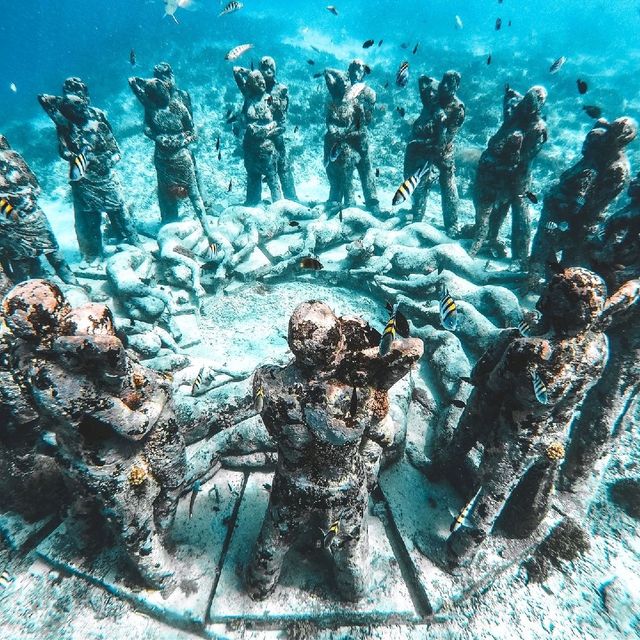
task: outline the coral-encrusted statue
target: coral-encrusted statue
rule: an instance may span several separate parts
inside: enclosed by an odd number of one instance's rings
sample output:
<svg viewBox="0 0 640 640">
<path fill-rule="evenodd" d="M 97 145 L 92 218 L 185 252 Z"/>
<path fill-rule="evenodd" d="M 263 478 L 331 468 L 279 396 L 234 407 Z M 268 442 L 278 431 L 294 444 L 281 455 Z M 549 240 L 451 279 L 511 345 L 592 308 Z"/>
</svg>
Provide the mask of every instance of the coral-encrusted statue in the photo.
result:
<svg viewBox="0 0 640 640">
<path fill-rule="evenodd" d="M 148 584 L 159 588 L 173 572 L 162 541 L 173 520 L 184 481 L 186 461 L 183 437 L 175 417 L 168 383 L 162 376 L 132 360 L 115 334 L 111 313 L 106 306 L 91 303 L 71 311 L 58 288 L 46 281 L 32 280 L 16 286 L 5 298 L 3 305 L 5 321 L 15 337 L 23 342 L 20 363 L 26 374 L 33 404 L 41 418 L 55 434 L 58 459 L 72 494 L 96 504 L 130 559 Z"/>
<path fill-rule="evenodd" d="M 422 342 L 416 339 L 394 340 L 388 354 L 381 358 L 370 327 L 359 319 L 337 317 L 326 304 L 311 300 L 298 306 L 289 321 L 289 344 L 296 360 L 284 367 L 269 366 L 258 369 L 254 381 L 254 391 L 265 425 L 278 446 L 278 461 L 268 509 L 247 575 L 247 587 L 252 598 L 264 599 L 275 589 L 285 555 L 298 538 L 306 536 L 331 553 L 335 564 L 337 584 L 341 594 L 346 600 L 356 600 L 365 594 L 368 579 L 367 510 L 369 489 L 376 481 L 377 466 L 382 449 L 390 445 L 394 437 L 393 423 L 388 415 L 388 389 L 408 372 L 423 353 Z"/>
<path fill-rule="evenodd" d="M 542 314 L 540 329 L 550 331 L 542 337 L 522 337 L 517 329 L 505 330 L 477 363 L 471 375 L 471 382 L 475 387 L 449 446 L 434 457 L 435 466 L 458 484 L 468 476 L 465 470 L 465 456 L 477 442 L 483 443 L 484 451 L 478 477 L 479 492 L 472 505 L 467 523 L 457 528 L 448 540 L 449 561 L 452 566 L 469 562 L 480 544 L 489 534 L 510 494 L 520 493 L 522 500 L 531 500 L 530 508 L 538 525 L 547 511 L 548 495 L 554 480 L 544 469 L 557 472 L 567 429 L 575 409 L 602 373 L 608 356 L 607 338 L 594 327 L 604 307 L 606 292 L 603 281 L 595 274 L 583 268 L 571 268 L 555 276 L 537 305 Z M 532 485 L 527 492 L 518 490 L 524 483 L 533 484 L 527 473 L 530 469 L 547 488 L 542 492 Z M 543 457 L 554 464 L 539 466 Z M 512 498 L 510 508 L 519 508 Z"/>
</svg>

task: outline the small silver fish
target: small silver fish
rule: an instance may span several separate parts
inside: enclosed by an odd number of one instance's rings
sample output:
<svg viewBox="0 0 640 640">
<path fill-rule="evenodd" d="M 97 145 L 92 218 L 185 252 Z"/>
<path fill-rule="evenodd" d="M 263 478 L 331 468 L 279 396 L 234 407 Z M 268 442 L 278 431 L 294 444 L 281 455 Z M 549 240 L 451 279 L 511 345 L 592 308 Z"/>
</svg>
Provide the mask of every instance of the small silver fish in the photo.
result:
<svg viewBox="0 0 640 640">
<path fill-rule="evenodd" d="M 459 15 L 456 15 L 455 18 L 455 25 L 456 29 L 460 30 L 463 29 L 463 23 Z"/>
<path fill-rule="evenodd" d="M 536 398 L 539 403 L 544 404 L 548 404 L 548 397 L 547 388 L 537 372 L 538 371 L 533 371 L 531 374 L 534 392 Z"/>
<path fill-rule="evenodd" d="M 235 47 L 230 50 L 225 56 L 225 60 L 231 61 L 235 60 L 254 47 L 254 44 L 243 44 Z"/>
<path fill-rule="evenodd" d="M 453 521 L 450 527 L 450 532 L 453 533 L 463 525 L 470 527 L 474 526 L 469 520 L 469 518 L 477 500 L 481 490 L 481 486 L 471 499 L 462 508 Z"/>
<path fill-rule="evenodd" d="M 455 302 L 452 298 L 447 288 L 443 286 L 439 302 L 440 304 L 440 319 L 443 327 L 449 331 L 453 331 L 457 328 L 458 318 L 457 306 Z"/>
<path fill-rule="evenodd" d="M 549 70 L 551 74 L 555 74 L 556 73 L 560 70 L 567 60 L 566 56 L 562 56 L 555 61 L 554 61 Z"/>
</svg>

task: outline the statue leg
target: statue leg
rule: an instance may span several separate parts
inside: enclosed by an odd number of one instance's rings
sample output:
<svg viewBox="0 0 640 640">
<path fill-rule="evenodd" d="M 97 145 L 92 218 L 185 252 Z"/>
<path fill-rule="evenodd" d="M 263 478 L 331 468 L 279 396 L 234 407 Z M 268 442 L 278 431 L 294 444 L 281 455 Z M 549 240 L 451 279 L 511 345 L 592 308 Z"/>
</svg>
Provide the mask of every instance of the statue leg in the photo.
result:
<svg viewBox="0 0 640 640">
<path fill-rule="evenodd" d="M 74 214 L 76 235 L 80 251 L 84 259 L 90 262 L 98 258 L 102 257 L 103 253 L 101 226 L 102 217 L 101 213 L 93 211 L 85 211 L 74 208 Z"/>
<path fill-rule="evenodd" d="M 379 213 L 379 202 L 373 169 L 371 164 L 368 141 L 362 139 L 359 144 L 355 146 L 356 151 L 360 154 L 360 158 L 356 166 L 361 183 L 365 204 L 373 213 Z"/>
<path fill-rule="evenodd" d="M 162 184 L 159 181 L 157 192 L 162 224 L 167 224 L 178 220 L 178 199 L 173 195 L 168 192 L 167 186 Z"/>
<path fill-rule="evenodd" d="M 71 285 L 77 285 L 78 281 L 75 275 L 64 258 L 60 250 L 58 249 L 46 254 L 46 258 L 57 274 L 64 283 Z"/>
<path fill-rule="evenodd" d="M 255 600 L 262 600 L 268 597 L 275 589 L 278 582 L 284 559 L 291 546 L 297 526 L 301 519 L 294 516 L 293 509 L 286 507 L 278 496 L 274 496 L 274 491 L 277 491 L 277 486 L 274 482 L 271 498 L 246 576 L 246 587 L 251 598 Z"/>
<path fill-rule="evenodd" d="M 134 245 L 140 245 L 139 237 L 132 218 L 123 202 L 118 208 L 106 211 L 117 239 L 124 240 L 128 243 Z"/>
<path fill-rule="evenodd" d="M 333 550 L 336 583 L 342 597 L 349 601 L 356 601 L 360 599 L 366 594 L 368 584 L 369 566 L 368 524 L 366 518 L 368 506 L 368 492 L 363 491 L 355 503 L 342 511 L 340 517 L 341 535 L 338 536 L 338 541 Z"/>
<path fill-rule="evenodd" d="M 297 197 L 293 170 L 283 136 L 279 136 L 274 140 L 278 154 L 278 174 L 281 184 L 283 194 L 286 199 L 297 201 Z"/>
<path fill-rule="evenodd" d="M 441 192 L 443 214 L 443 218 L 446 231 L 449 236 L 455 238 L 459 232 L 458 225 L 458 203 L 459 199 L 455 175 L 455 166 L 453 158 L 446 158 L 440 163 L 439 170 L 439 181 Z"/>
<path fill-rule="evenodd" d="M 245 206 L 255 206 L 259 205 L 262 199 L 262 174 L 254 169 L 247 168 L 247 180 Z"/>
<path fill-rule="evenodd" d="M 474 202 L 476 222 L 475 223 L 475 231 L 473 243 L 468 253 L 472 257 L 478 254 L 483 248 L 487 239 L 489 231 L 489 222 L 494 206 L 494 202 L 487 200 L 478 200 Z"/>
<path fill-rule="evenodd" d="M 277 160 L 274 158 L 272 162 L 269 163 L 265 175 L 267 184 L 270 190 L 272 202 L 276 202 L 283 199 L 283 193 L 278 172 Z"/>
<path fill-rule="evenodd" d="M 511 205 L 508 201 L 496 203 L 490 215 L 487 243 L 490 248 L 496 254 L 496 257 L 506 257 L 506 247 L 499 239 L 499 234 L 503 224 L 508 214 Z"/>
<path fill-rule="evenodd" d="M 525 263 L 529 255 L 529 248 L 531 239 L 530 214 L 529 209 L 523 197 L 515 197 L 512 201 L 511 205 L 512 217 L 512 259 Z"/>
<path fill-rule="evenodd" d="M 562 477 L 561 482 L 563 489 L 574 490 L 588 478 L 598 460 L 606 454 L 611 445 L 611 435 L 629 400 L 638 390 L 637 362 L 640 357 L 640 336 L 637 328 L 628 327 L 628 333 L 624 339 L 615 333 L 610 336 L 610 355 L 601 379 L 589 391 L 582 406 L 579 416 L 572 425 L 565 460 L 561 470 Z"/>
</svg>

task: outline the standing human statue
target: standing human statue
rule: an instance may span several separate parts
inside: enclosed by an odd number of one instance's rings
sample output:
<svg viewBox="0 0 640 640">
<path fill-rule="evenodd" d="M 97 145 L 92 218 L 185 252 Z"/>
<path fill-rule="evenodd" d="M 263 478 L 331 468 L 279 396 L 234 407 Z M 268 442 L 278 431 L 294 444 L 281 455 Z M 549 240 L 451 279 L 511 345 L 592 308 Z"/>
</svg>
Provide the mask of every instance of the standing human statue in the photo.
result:
<svg viewBox="0 0 640 640">
<path fill-rule="evenodd" d="M 361 109 L 363 119 L 359 120 L 351 138 L 351 144 L 359 155 L 359 159 L 356 165 L 362 188 L 366 208 L 375 215 L 380 213 L 374 170 L 372 164 L 368 130 L 372 123 L 377 96 L 374 90 L 365 84 L 364 78 L 369 69 L 362 59 L 354 59 L 348 66 L 348 77 L 350 85 L 348 92 L 349 99 L 356 100 Z"/>
<path fill-rule="evenodd" d="M 278 460 L 267 511 L 246 577 L 250 597 L 261 600 L 269 596 L 276 587 L 285 556 L 298 539 L 315 540 L 317 545 L 332 556 L 338 589 L 345 600 L 357 600 L 366 593 L 370 573 L 367 532 L 368 489 L 375 485 L 380 454 L 394 441 L 395 427 L 389 413 L 388 389 L 408 373 L 423 352 L 422 341 L 415 339 L 394 340 L 388 353 L 381 358 L 378 346 L 371 344 L 371 328 L 358 318 L 339 318 L 322 302 L 310 301 L 298 305 L 290 319 L 288 339 L 295 360 L 286 366 L 259 367 L 254 376 L 254 394 L 263 398 L 261 416 L 269 433 L 278 446 Z"/>
<path fill-rule="evenodd" d="M 533 242 L 530 263 L 530 286 L 535 289 L 540 286 L 541 280 L 550 273 L 550 265 L 556 262 L 556 253 L 562 252 L 562 265 L 569 266 L 588 264 L 590 247 L 588 240 L 596 231 L 603 219 L 607 208 L 623 190 L 631 175 L 630 166 L 625 149 L 637 136 L 637 123 L 630 117 L 621 117 L 610 123 L 604 119 L 598 120 L 586 137 L 582 147 L 582 158 L 560 176 L 559 182 L 553 186 L 545 198 L 541 215 Z"/>
<path fill-rule="evenodd" d="M 145 110 L 145 135 L 155 142 L 154 162 L 157 174 L 157 192 L 162 224 L 178 221 L 179 201 L 188 198 L 196 216 L 206 232 L 212 233 L 198 184 L 194 157 L 188 146 L 196 139 L 191 116 L 188 109 L 180 98 L 172 99 L 169 86 L 162 80 L 155 78 L 149 80 L 135 77 L 129 79 L 129 85 L 142 104 Z"/>
<path fill-rule="evenodd" d="M 423 107 L 421 113 L 412 126 L 411 139 L 405 152 L 404 168 L 405 180 L 428 164 L 432 168 L 422 179 L 414 192 L 412 211 L 415 219 L 422 219 L 425 213 L 427 198 L 437 172 L 440 184 L 444 226 L 449 237 L 456 237 L 458 233 L 458 194 L 455 174 L 454 149 L 455 136 L 463 124 L 465 116 L 465 106 L 456 94 L 460 81 L 460 74 L 455 71 L 447 71 L 439 84 L 434 78 L 422 75 L 418 82 L 420 97 Z"/>
<path fill-rule="evenodd" d="M 66 284 L 77 285 L 78 281 L 62 254 L 46 216 L 40 207 L 37 199 L 40 192 L 40 187 L 36 177 L 18 152 L 11 148 L 6 138 L 0 134 L 0 198 L 10 205 L 11 211 L 0 212 L 0 260 L 12 281 L 16 283 L 31 277 L 38 277 L 42 276 L 41 256 L 45 256 L 61 280 Z"/>
<path fill-rule="evenodd" d="M 524 265 L 528 259 L 531 237 L 531 223 L 529 205 L 531 194 L 531 171 L 533 162 L 548 139 L 547 126 L 540 113 L 547 97 L 547 91 L 542 86 L 534 86 L 523 96 L 508 87 L 503 98 L 504 123 L 491 138 L 481 157 L 474 186 L 475 225 L 472 230 L 474 240 L 469 254 L 473 256 L 486 248 L 501 257 L 505 255 L 505 249 L 498 239 L 500 229 L 510 209 L 512 214 L 511 257 Z M 518 162 L 514 164 L 501 162 L 500 150 L 513 148 L 514 136 L 520 137 L 521 141 L 518 151 Z"/>
<path fill-rule="evenodd" d="M 434 470 L 445 475 L 458 486 L 468 475 L 466 456 L 477 443 L 484 445 L 476 487 L 478 492 L 468 516 L 468 521 L 452 533 L 447 542 L 448 560 L 452 567 L 469 563 L 480 545 L 490 534 L 495 523 L 509 499 L 509 510 L 525 514 L 527 522 L 516 523 L 514 528 L 531 532 L 542 521 L 549 507 L 549 494 L 554 484 L 562 458 L 569 425 L 576 409 L 602 373 L 608 356 L 607 340 L 598 325 L 606 298 L 606 286 L 599 276 L 583 268 L 570 268 L 554 276 L 536 306 L 542 315 L 536 331 L 541 337 L 523 337 L 517 329 L 504 330 L 476 364 L 469 379 L 474 388 L 451 441 L 436 448 L 433 457 Z M 524 485 L 528 487 L 527 491 L 518 490 Z"/>
<path fill-rule="evenodd" d="M 246 126 L 243 138 L 244 163 L 247 174 L 246 206 L 257 206 L 262 200 L 262 181 L 264 177 L 269 188 L 273 202 L 283 199 L 283 194 L 278 173 L 279 156 L 276 145 L 276 140 L 283 132 L 276 119 L 271 105 L 272 97 L 268 94 L 265 78 L 260 71 L 254 70 L 243 76 L 243 94 L 245 98 L 245 116 Z M 239 79 L 241 68 L 237 67 L 234 71 L 234 76 Z"/>
<path fill-rule="evenodd" d="M 324 75 L 330 98 L 327 104 L 326 115 L 327 130 L 324 139 L 324 162 L 330 187 L 330 192 L 326 207 L 331 210 L 355 206 L 353 174 L 360 159 L 360 154 L 357 150 L 359 135 L 357 130 L 365 118 L 364 109 L 359 100 L 349 99 L 347 94 L 349 87 L 348 77 L 342 72 L 334 69 L 325 69 Z"/>
<path fill-rule="evenodd" d="M 101 110 L 91 106 L 87 86 L 81 79 L 72 77 L 64 81 L 63 96 L 39 95 L 38 101 L 55 124 L 59 143 L 59 155 L 70 164 L 70 182 L 73 198 L 76 234 L 80 251 L 84 260 L 89 263 L 99 262 L 103 256 L 103 240 L 101 226 L 103 211 L 107 214 L 111 224 L 112 231 L 117 241 L 135 245 L 139 243 L 137 232 L 125 204 L 119 178 L 114 168 L 121 158 L 120 151 L 105 113 Z"/>
<path fill-rule="evenodd" d="M 271 100 L 271 108 L 273 117 L 279 128 L 279 133 L 272 138 L 278 154 L 278 174 L 285 199 L 297 201 L 297 197 L 293 170 L 286 147 L 285 137 L 289 104 L 288 87 L 276 79 L 276 62 L 272 57 L 266 56 L 261 59 L 260 70 L 265 80 L 267 93 Z"/>
<path fill-rule="evenodd" d="M 604 221 L 601 238 L 596 237 L 590 244 L 590 267 L 604 278 L 610 293 L 605 310 L 609 325 L 606 330 L 610 346 L 610 355 L 602 377 L 590 391 L 582 405 L 580 414 L 572 424 L 570 440 L 562 470 L 562 488 L 576 491 L 589 477 L 600 458 L 604 457 L 615 444 L 617 425 L 632 401 L 640 390 L 640 309 L 640 184 L 640 173 L 630 183 L 628 191 L 630 203 Z"/>
</svg>

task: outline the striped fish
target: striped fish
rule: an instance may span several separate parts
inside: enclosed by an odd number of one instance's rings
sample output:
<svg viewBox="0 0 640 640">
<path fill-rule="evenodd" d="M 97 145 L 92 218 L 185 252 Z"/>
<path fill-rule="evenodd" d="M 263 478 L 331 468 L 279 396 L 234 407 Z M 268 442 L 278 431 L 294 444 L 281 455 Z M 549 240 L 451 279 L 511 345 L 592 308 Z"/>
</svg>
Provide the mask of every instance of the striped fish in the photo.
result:
<svg viewBox="0 0 640 640">
<path fill-rule="evenodd" d="M 383 332 L 379 347 L 379 354 L 383 357 L 389 353 L 392 344 L 395 338 L 397 330 L 396 327 L 396 315 L 398 307 L 397 302 L 393 309 L 392 314 L 387 323 Z"/>
<path fill-rule="evenodd" d="M 14 207 L 4 198 L 0 198 L 0 212 L 6 216 L 9 220 L 9 218 L 14 221 L 17 220 L 18 216 L 16 211 Z"/>
<path fill-rule="evenodd" d="M 523 337 L 529 337 L 531 332 L 531 328 L 529 323 L 525 320 L 523 319 L 517 326 L 518 330 Z"/>
<path fill-rule="evenodd" d="M 217 372 L 210 367 L 202 366 L 192 385 L 192 396 L 195 397 L 201 396 L 211 389 L 216 377 Z"/>
<path fill-rule="evenodd" d="M 225 56 L 225 60 L 231 61 L 235 60 L 254 47 L 254 44 L 243 44 L 235 47 L 230 50 Z"/>
<path fill-rule="evenodd" d="M 324 532 L 321 528 L 320 530 L 322 534 L 322 541 L 321 546 L 325 549 L 331 550 L 336 538 L 340 531 L 340 522 L 341 521 L 337 520 L 331 523 L 327 532 Z"/>
<path fill-rule="evenodd" d="M 443 286 L 439 302 L 440 318 L 442 326 L 449 331 L 453 331 L 457 328 L 458 318 L 457 306 L 455 302 L 452 298 L 447 288 Z"/>
<path fill-rule="evenodd" d="M 403 61 L 400 66 L 397 73 L 396 78 L 396 84 L 401 87 L 406 87 L 408 82 L 409 74 L 409 65 L 408 61 Z"/>
<path fill-rule="evenodd" d="M 450 527 L 450 532 L 452 533 L 459 529 L 463 524 L 470 527 L 473 526 L 469 521 L 469 517 L 476 503 L 481 490 L 481 486 L 471 499 L 460 511 L 453 521 Z"/>
<path fill-rule="evenodd" d="M 83 148 L 80 153 L 73 158 L 70 162 L 70 172 L 69 179 L 74 182 L 79 180 L 85 176 L 88 163 L 86 157 L 87 149 Z"/>
<path fill-rule="evenodd" d="M 14 579 L 9 573 L 9 572 L 5 570 L 0 575 L 0 593 L 5 590 Z"/>
<path fill-rule="evenodd" d="M 227 4 L 219 14 L 218 18 L 219 17 L 230 14 L 239 10 L 243 8 L 243 3 L 235 1 L 232 1 Z"/>
<path fill-rule="evenodd" d="M 544 404 L 548 404 L 548 397 L 547 388 L 537 372 L 538 371 L 533 371 L 531 374 L 534 392 L 536 398 L 539 403 Z"/>
<path fill-rule="evenodd" d="M 218 251 L 218 247 L 217 243 L 209 243 L 209 245 L 207 251 L 207 258 L 210 262 L 217 255 Z"/>
<path fill-rule="evenodd" d="M 392 201 L 392 205 L 397 206 L 409 198 L 412 194 L 422 179 L 430 169 L 430 165 L 428 162 L 427 164 L 403 182 L 397 190 Z"/>
<path fill-rule="evenodd" d="M 254 408 L 257 414 L 261 414 L 264 407 L 264 389 L 261 383 L 255 394 L 254 403 Z"/>
</svg>

